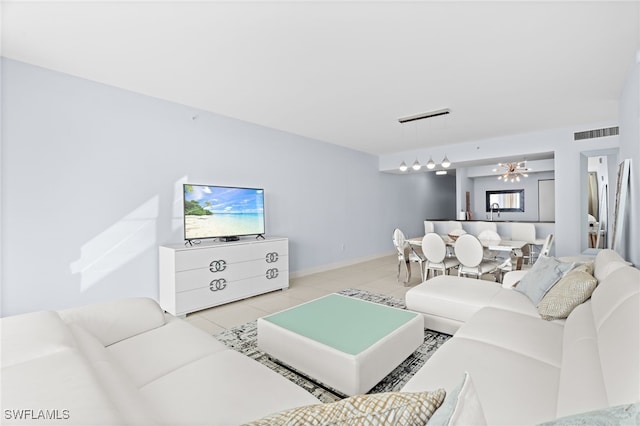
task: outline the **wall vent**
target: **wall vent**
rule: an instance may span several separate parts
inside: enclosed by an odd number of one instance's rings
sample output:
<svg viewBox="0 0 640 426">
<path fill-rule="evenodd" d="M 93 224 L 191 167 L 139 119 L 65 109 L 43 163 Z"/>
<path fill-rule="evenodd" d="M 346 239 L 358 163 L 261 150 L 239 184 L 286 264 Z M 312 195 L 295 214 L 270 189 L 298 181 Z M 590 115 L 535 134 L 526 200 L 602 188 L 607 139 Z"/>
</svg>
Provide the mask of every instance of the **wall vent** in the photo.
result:
<svg viewBox="0 0 640 426">
<path fill-rule="evenodd" d="M 619 127 L 618 126 L 614 127 L 606 128 L 578 132 L 574 133 L 574 141 L 589 139 L 603 137 L 619 135 Z"/>
</svg>

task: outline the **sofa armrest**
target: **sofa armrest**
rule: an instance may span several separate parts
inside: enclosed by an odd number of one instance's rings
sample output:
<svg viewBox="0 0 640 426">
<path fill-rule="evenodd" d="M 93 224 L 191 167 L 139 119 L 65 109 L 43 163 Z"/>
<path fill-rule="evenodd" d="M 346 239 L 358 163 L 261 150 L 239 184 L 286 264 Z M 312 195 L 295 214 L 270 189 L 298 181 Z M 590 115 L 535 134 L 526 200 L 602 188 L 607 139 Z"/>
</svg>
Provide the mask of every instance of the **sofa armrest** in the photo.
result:
<svg viewBox="0 0 640 426">
<path fill-rule="evenodd" d="M 165 321 L 164 312 L 155 300 L 148 298 L 129 298 L 120 300 L 67 309 L 58 312 L 61 318 L 68 324 L 74 323 L 82 327 L 96 337 L 105 347 L 123 340 L 164 325 Z"/>
<path fill-rule="evenodd" d="M 506 273 L 503 278 L 502 285 L 503 288 L 512 288 L 530 271 L 526 270 L 517 270 L 515 271 L 511 271 Z"/>
</svg>

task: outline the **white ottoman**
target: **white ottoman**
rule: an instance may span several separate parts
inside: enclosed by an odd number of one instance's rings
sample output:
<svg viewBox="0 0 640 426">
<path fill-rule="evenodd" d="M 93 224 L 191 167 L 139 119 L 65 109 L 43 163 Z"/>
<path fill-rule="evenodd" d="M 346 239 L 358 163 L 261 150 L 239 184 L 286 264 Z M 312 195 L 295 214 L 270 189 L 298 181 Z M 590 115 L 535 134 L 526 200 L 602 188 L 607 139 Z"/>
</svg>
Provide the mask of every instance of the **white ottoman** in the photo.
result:
<svg viewBox="0 0 640 426">
<path fill-rule="evenodd" d="M 320 382 L 346 395 L 353 395 L 367 392 L 417 349 L 424 340 L 424 321 L 422 315 L 338 294 L 332 294 L 257 320 L 258 347 L 269 355 Z"/>
</svg>

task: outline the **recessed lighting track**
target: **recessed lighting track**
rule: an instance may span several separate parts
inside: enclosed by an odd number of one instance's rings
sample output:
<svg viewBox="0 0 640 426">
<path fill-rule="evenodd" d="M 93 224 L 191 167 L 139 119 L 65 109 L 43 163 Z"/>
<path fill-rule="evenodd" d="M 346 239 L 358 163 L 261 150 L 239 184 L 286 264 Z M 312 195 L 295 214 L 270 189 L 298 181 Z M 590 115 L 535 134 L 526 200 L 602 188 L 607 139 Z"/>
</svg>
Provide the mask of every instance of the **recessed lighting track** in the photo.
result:
<svg viewBox="0 0 640 426">
<path fill-rule="evenodd" d="M 436 117 L 446 115 L 451 113 L 450 109 L 446 108 L 447 109 L 442 109 L 409 116 L 398 118 L 399 123 L 404 123 L 423 119 Z"/>
</svg>

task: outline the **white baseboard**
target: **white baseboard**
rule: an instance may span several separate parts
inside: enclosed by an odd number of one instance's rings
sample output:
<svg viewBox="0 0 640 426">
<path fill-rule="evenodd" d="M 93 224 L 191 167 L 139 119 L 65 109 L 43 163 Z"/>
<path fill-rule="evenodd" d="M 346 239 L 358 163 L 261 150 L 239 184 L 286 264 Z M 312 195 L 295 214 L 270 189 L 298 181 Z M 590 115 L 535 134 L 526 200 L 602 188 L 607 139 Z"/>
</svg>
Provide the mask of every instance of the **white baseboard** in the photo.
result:
<svg viewBox="0 0 640 426">
<path fill-rule="evenodd" d="M 298 271 L 290 272 L 290 279 L 294 279 L 322 272 L 326 272 L 332 270 L 344 267 L 349 266 L 368 261 L 374 260 L 392 255 L 396 252 L 394 251 L 389 251 L 391 252 L 357 258 L 346 260 L 348 261 L 343 261 L 306 269 Z"/>
</svg>

